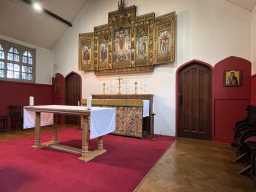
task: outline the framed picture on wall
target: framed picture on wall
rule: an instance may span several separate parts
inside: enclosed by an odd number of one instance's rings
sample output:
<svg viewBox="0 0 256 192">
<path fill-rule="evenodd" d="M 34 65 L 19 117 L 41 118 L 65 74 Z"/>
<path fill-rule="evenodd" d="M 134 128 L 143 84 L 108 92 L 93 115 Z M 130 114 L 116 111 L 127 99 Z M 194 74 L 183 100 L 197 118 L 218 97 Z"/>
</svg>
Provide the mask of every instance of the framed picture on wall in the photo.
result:
<svg viewBox="0 0 256 192">
<path fill-rule="evenodd" d="M 241 71 L 237 70 L 228 70 L 230 71 L 225 71 L 224 74 L 224 86 L 227 87 L 239 87 L 241 84 Z"/>
</svg>

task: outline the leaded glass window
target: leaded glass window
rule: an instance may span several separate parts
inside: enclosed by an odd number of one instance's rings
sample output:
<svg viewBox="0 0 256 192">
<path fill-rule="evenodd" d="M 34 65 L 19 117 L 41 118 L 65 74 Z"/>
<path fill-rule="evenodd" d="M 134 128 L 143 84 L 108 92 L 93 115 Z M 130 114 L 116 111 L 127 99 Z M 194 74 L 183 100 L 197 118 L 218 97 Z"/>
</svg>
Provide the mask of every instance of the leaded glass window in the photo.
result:
<svg viewBox="0 0 256 192">
<path fill-rule="evenodd" d="M 0 78 L 5 78 L 5 65 L 3 61 L 0 61 Z"/>
<path fill-rule="evenodd" d="M 4 50 L 1 44 L 0 45 L 0 60 L 4 60 L 5 59 L 5 55 Z"/>
<path fill-rule="evenodd" d="M 35 55 L 35 50 L 30 48 L 25 47 L 20 45 L 5 41 L 0 39 L 0 79 L 10 80 L 21 81 L 27 81 L 29 82 L 34 81 Z"/>
<path fill-rule="evenodd" d="M 12 48 L 12 46 L 9 50 L 8 55 L 8 60 L 11 61 L 19 62 L 20 60 L 19 52 L 18 52 L 17 48 Z"/>
<path fill-rule="evenodd" d="M 32 55 L 29 51 L 25 51 L 23 54 L 22 59 L 22 79 L 25 80 L 32 80 L 32 79 L 33 67 L 32 69 L 33 59 Z"/>
<path fill-rule="evenodd" d="M 0 45 L 0 79 L 5 78 L 5 62 L 4 64 L 5 55 L 4 50 L 1 44 Z"/>
</svg>

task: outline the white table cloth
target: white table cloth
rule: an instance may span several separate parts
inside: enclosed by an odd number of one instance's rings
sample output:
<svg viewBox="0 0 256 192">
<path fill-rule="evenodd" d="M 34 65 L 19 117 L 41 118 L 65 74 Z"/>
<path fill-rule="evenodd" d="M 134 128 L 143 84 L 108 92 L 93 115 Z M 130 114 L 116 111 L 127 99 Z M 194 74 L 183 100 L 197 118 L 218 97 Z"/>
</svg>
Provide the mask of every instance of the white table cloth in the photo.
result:
<svg viewBox="0 0 256 192">
<path fill-rule="evenodd" d="M 23 119 L 23 128 L 26 129 L 34 128 L 35 126 L 35 112 L 29 111 L 28 112 L 25 108 L 24 110 Z M 49 113 L 41 113 L 41 120 L 40 125 L 43 126 L 49 126 L 53 125 L 53 114 Z"/>
<path fill-rule="evenodd" d="M 98 107 L 92 107 L 90 111 L 91 111 L 90 124 L 90 139 L 94 139 L 108 134 L 114 132 L 116 127 L 116 109 L 114 108 Z M 28 111 L 24 108 L 24 129 L 31 128 L 35 127 L 35 112 Z M 51 113 L 41 113 L 41 126 L 48 126 L 53 124 L 53 114 Z M 87 110 L 87 107 L 79 106 L 51 106 L 60 109 L 65 109 L 78 110 L 82 111 L 83 110 Z M 48 107 L 49 109 L 49 106 L 45 106 L 46 108 Z"/>
<path fill-rule="evenodd" d="M 148 100 L 143 100 L 143 117 L 148 117 L 149 115 L 150 101 Z"/>
<path fill-rule="evenodd" d="M 90 139 L 93 139 L 102 136 L 106 135 L 115 131 L 116 127 L 116 109 L 114 108 L 95 107 L 94 108 L 93 106 L 91 110 L 90 129 Z"/>
</svg>

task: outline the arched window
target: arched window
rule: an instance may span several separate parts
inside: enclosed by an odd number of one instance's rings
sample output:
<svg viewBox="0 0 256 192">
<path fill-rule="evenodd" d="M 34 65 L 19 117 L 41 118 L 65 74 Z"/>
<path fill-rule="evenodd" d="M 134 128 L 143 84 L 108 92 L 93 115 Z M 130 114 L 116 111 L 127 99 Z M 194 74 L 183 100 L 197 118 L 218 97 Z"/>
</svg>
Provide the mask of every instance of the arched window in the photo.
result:
<svg viewBox="0 0 256 192">
<path fill-rule="evenodd" d="M 22 62 L 25 64 L 27 64 L 32 65 L 33 63 L 33 59 L 32 55 L 29 51 L 25 51 L 23 54 L 22 58 Z"/>
<path fill-rule="evenodd" d="M 32 76 L 33 70 L 32 66 L 33 64 L 33 59 L 32 55 L 30 51 L 25 51 L 22 56 L 22 80 L 32 80 L 33 74 Z"/>
<path fill-rule="evenodd" d="M 4 50 L 1 44 L 0 45 L 0 60 L 4 60 L 5 56 Z"/>
<path fill-rule="evenodd" d="M 5 56 L 4 50 L 1 44 L 0 45 L 0 78 L 5 78 L 5 66 L 4 62 Z"/>
<path fill-rule="evenodd" d="M 19 62 L 20 60 L 19 53 L 17 49 L 18 48 L 15 48 L 11 47 L 8 52 L 8 60 L 11 61 Z"/>
<path fill-rule="evenodd" d="M 35 75 L 34 77 L 34 73 L 36 50 L 20 45 L 3 40 L 0 39 L 0 79 L 31 82 L 34 81 Z"/>
<path fill-rule="evenodd" d="M 8 52 L 8 60 L 9 62 L 7 64 L 7 78 L 10 79 L 20 79 L 20 64 L 18 63 L 20 60 L 19 51 L 15 48 L 11 47 Z"/>
</svg>

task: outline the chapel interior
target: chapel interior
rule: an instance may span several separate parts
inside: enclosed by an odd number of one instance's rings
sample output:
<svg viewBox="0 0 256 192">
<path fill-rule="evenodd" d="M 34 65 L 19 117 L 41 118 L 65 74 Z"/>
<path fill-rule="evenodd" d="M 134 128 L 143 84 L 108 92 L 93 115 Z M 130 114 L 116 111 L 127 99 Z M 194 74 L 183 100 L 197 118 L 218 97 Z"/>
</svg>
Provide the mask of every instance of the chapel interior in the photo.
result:
<svg viewBox="0 0 256 192">
<path fill-rule="evenodd" d="M 173 192 L 256 192 L 256 0 L 55 0 L 0 0 L 0 192 Z"/>
</svg>

